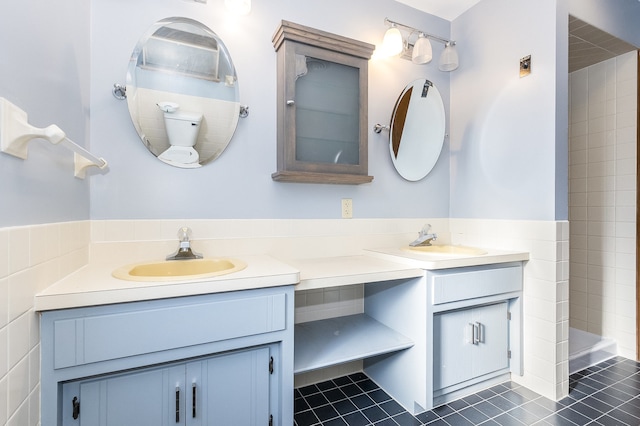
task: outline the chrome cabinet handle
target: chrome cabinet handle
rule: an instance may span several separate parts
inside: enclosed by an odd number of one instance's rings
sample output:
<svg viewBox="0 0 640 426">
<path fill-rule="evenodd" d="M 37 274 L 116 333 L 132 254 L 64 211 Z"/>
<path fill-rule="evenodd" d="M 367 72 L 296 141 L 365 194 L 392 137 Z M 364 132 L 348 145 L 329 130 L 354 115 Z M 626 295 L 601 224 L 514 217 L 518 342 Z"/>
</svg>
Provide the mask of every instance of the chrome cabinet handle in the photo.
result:
<svg viewBox="0 0 640 426">
<path fill-rule="evenodd" d="M 295 101 L 293 100 L 287 100 L 286 103 L 287 106 L 291 106 L 295 105 Z"/>
<path fill-rule="evenodd" d="M 468 343 L 471 344 L 475 345 L 476 343 L 476 334 L 477 336 L 476 328 L 475 324 L 471 323 L 467 324 L 470 326 L 469 331 L 469 336 Z"/>
<path fill-rule="evenodd" d="M 478 345 L 479 343 L 483 343 L 484 339 L 484 332 L 483 330 L 484 326 L 479 321 L 474 323 L 469 323 L 470 331 L 470 336 L 467 342 L 474 345 Z"/>
</svg>

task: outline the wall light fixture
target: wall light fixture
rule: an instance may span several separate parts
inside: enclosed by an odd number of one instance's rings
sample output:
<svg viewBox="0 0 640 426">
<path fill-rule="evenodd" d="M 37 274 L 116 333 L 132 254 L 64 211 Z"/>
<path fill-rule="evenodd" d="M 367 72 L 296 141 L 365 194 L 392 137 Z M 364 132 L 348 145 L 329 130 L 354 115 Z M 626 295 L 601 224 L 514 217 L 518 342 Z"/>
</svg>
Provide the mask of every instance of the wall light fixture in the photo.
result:
<svg viewBox="0 0 640 426">
<path fill-rule="evenodd" d="M 225 5 L 228 10 L 233 13 L 239 15 L 246 15 L 250 13 L 251 9 L 251 0 L 225 0 Z"/>
<path fill-rule="evenodd" d="M 399 29 L 392 23 L 385 33 L 382 44 L 383 56 L 394 56 L 399 54 L 403 51 L 404 47 L 404 43 L 402 35 Z"/>
<path fill-rule="evenodd" d="M 385 34 L 381 48 L 381 55 L 389 57 L 398 55 L 404 59 L 410 60 L 414 63 L 419 64 L 424 64 L 429 63 L 432 59 L 433 55 L 432 51 L 431 40 L 437 41 L 444 44 L 445 48 L 442 53 L 439 59 L 439 69 L 442 71 L 452 71 L 458 68 L 459 64 L 458 54 L 455 48 L 456 42 L 439 37 L 409 26 L 395 22 L 385 18 L 385 24 L 389 27 Z M 405 38 L 400 30 L 404 30 L 407 34 Z"/>
</svg>

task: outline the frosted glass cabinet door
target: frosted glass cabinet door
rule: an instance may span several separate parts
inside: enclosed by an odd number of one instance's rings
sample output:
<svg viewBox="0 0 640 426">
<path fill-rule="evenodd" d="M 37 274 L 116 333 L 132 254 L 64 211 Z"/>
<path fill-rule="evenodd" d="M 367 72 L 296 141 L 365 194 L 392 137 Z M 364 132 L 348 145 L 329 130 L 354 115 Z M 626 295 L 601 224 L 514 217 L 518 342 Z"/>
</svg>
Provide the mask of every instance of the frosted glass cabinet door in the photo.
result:
<svg viewBox="0 0 640 426">
<path fill-rule="evenodd" d="M 295 77 L 295 160 L 300 162 L 356 165 L 360 164 L 360 122 L 359 109 L 360 101 L 359 86 L 360 70 L 355 67 L 308 56 L 296 54 L 296 63 L 302 67 L 301 74 Z"/>
<path fill-rule="evenodd" d="M 433 386 L 434 390 L 444 389 L 471 379 L 509 367 L 508 350 L 508 338 L 507 301 L 496 304 L 441 313 L 434 315 L 434 357 Z"/>
</svg>

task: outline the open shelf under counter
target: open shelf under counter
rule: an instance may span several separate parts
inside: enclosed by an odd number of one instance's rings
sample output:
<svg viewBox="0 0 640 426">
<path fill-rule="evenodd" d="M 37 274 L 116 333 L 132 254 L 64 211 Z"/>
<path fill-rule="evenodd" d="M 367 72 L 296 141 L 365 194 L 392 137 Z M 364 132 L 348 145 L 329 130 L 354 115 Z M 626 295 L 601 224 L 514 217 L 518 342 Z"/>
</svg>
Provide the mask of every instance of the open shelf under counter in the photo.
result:
<svg viewBox="0 0 640 426">
<path fill-rule="evenodd" d="M 356 360 L 406 349 L 413 346 L 414 342 L 405 336 L 379 322 L 365 314 L 352 315 L 296 324 L 295 329 L 294 374 L 302 373 Z"/>
<path fill-rule="evenodd" d="M 296 291 L 340 286 L 356 284 L 363 284 L 377 282 L 420 277 L 424 275 L 424 270 L 408 265 L 379 258 L 372 255 L 354 255 L 346 256 L 287 260 L 287 263 L 293 266 L 300 271 L 300 282 L 296 286 Z"/>
</svg>

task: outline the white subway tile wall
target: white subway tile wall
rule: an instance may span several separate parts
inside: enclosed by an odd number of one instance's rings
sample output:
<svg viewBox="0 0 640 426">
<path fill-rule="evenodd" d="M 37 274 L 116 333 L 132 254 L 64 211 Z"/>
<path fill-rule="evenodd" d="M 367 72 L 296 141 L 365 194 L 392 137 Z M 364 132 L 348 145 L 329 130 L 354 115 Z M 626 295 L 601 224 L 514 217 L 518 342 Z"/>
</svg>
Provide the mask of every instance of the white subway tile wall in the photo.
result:
<svg viewBox="0 0 640 426">
<path fill-rule="evenodd" d="M 570 74 L 569 213 L 571 228 L 570 323 L 573 327 L 615 339 L 621 356 L 635 359 L 636 345 L 636 291 L 635 274 L 636 237 L 637 75 L 637 53 L 634 51 L 574 72 Z"/>
<path fill-rule="evenodd" d="M 33 308 L 34 294 L 87 263 L 89 257 L 90 227 L 88 221 L 6 228 L 0 230 L 0 425 L 14 426 L 37 425 L 40 420 L 40 397 L 39 392 L 40 374 L 39 319 Z"/>
</svg>

